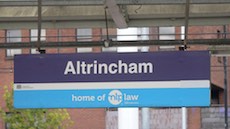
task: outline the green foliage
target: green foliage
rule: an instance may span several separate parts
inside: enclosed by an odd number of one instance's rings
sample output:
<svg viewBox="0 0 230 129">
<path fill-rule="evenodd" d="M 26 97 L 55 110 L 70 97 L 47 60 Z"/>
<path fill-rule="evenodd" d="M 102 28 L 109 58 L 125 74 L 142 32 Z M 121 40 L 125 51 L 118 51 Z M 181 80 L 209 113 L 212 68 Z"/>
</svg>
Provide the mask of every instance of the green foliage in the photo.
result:
<svg viewBox="0 0 230 129">
<path fill-rule="evenodd" d="M 4 109 L 0 108 L 0 115 L 3 120 L 7 123 L 9 124 L 9 128 L 12 129 L 60 129 L 58 128 L 64 129 L 70 126 L 73 122 L 70 117 L 69 114 L 66 109 L 14 109 L 13 104 L 13 96 L 12 87 L 9 87 L 5 86 L 4 89 L 4 97 L 3 95 L 6 105 L 6 109 Z"/>
</svg>

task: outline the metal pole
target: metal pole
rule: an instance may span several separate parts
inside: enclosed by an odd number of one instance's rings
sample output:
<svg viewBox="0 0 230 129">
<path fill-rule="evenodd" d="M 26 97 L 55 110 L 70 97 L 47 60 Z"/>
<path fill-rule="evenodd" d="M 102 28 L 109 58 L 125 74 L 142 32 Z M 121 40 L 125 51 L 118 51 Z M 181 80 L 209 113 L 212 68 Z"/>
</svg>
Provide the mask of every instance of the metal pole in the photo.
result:
<svg viewBox="0 0 230 129">
<path fill-rule="evenodd" d="M 38 8 L 37 6 L 38 10 L 38 23 L 37 30 L 38 34 L 37 37 L 38 35 L 37 40 L 37 51 L 39 51 L 40 53 L 41 47 L 40 49 L 41 45 L 41 29 L 42 15 L 42 0 L 38 0 Z"/>
<path fill-rule="evenodd" d="M 228 129 L 228 91 L 227 76 L 227 60 L 226 56 L 223 57 L 224 69 L 224 98 L 225 104 L 224 102 L 225 108 L 225 129 Z M 226 33 L 227 31 L 226 25 L 223 26 L 224 35 L 224 39 L 228 38 L 227 37 Z"/>
<path fill-rule="evenodd" d="M 118 129 L 139 129 L 139 108 L 118 108 Z"/>
<path fill-rule="evenodd" d="M 106 28 L 106 40 L 109 40 L 109 33 L 108 28 L 108 24 L 107 11 L 107 7 L 108 9 L 107 5 L 104 10 L 105 14 L 105 18 Z"/>
<path fill-rule="evenodd" d="M 188 49 L 187 48 L 188 33 L 189 22 L 189 18 L 190 6 L 190 0 L 186 0 L 185 16 L 185 29 L 184 42 L 184 50 Z"/>
<path fill-rule="evenodd" d="M 141 109 L 142 113 L 142 129 L 150 129 L 150 108 L 146 107 L 144 107 Z M 140 28 L 139 30 L 141 31 L 136 33 L 139 33 L 141 35 L 145 35 L 145 34 L 149 35 L 149 29 L 147 28 Z M 142 40 L 149 40 L 149 36 L 138 36 L 137 39 Z M 141 47 L 141 52 L 147 52 L 149 51 L 148 47 Z"/>
<path fill-rule="evenodd" d="M 225 107 L 225 129 L 228 129 L 228 93 L 227 78 L 227 60 L 226 56 L 223 57 L 224 69 L 224 88 L 225 86 L 224 93 L 224 97 L 225 105 L 224 103 Z"/>
<path fill-rule="evenodd" d="M 187 129 L 187 108 L 186 107 L 182 107 L 182 129 Z"/>
<path fill-rule="evenodd" d="M 182 112 L 182 129 L 187 129 L 187 108 L 185 107 L 183 107 L 181 108 Z M 186 31 L 186 27 L 183 27 L 182 25 L 181 30 L 181 38 L 183 41 L 183 38 L 185 42 L 185 35 L 188 35 L 184 33 L 189 30 L 187 29 Z M 186 41 L 187 43 L 187 38 Z"/>
<path fill-rule="evenodd" d="M 175 45 L 179 45 L 183 44 L 183 41 L 181 40 L 138 40 L 134 41 L 129 40 L 131 41 L 110 41 L 111 48 L 112 47 L 116 47 L 141 46 L 155 46 L 162 45 L 160 46 Z M 77 41 L 67 41 L 65 42 L 45 42 L 40 44 L 40 47 L 44 48 L 48 48 L 67 47 L 89 47 L 104 46 L 104 41 L 81 41 L 83 42 Z M 188 42 L 190 45 L 229 45 L 230 39 L 197 39 L 193 40 L 189 40 Z M 37 48 L 37 42 L 20 42 L 20 44 L 18 43 L 8 43 L 4 42 L 6 43 L 0 43 L 0 49 L 5 49 L 24 48 Z M 225 47 L 223 47 L 220 49 L 227 50 L 227 46 Z"/>
<path fill-rule="evenodd" d="M 142 129 L 150 129 L 150 109 L 148 108 L 142 108 Z"/>
<path fill-rule="evenodd" d="M 130 108 L 118 108 L 118 129 L 139 129 L 139 108 L 137 107 L 134 107 Z M 117 29 L 117 34 L 120 36 L 117 36 L 117 40 L 123 40 L 128 39 L 133 40 L 137 40 L 137 36 L 124 36 L 122 35 L 132 33 L 137 34 L 137 29 L 133 28 L 131 28 L 126 29 Z M 138 50 L 136 49 L 128 49 L 130 48 L 120 49 L 118 48 L 117 52 L 138 52 Z"/>
</svg>

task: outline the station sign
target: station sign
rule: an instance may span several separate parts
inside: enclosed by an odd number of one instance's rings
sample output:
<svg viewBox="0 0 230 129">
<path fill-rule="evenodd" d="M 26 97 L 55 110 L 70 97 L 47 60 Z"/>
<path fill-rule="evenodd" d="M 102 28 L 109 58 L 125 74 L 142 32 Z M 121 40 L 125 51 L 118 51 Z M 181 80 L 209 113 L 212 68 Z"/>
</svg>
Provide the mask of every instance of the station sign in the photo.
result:
<svg viewBox="0 0 230 129">
<path fill-rule="evenodd" d="M 63 54 L 45 54 L 23 55 L 16 55 L 14 59 L 14 107 L 17 108 L 97 108 L 120 107 L 197 107 L 210 105 L 210 55 L 208 51 L 175 51 L 173 52 L 158 52 L 136 53 L 105 53 Z"/>
</svg>

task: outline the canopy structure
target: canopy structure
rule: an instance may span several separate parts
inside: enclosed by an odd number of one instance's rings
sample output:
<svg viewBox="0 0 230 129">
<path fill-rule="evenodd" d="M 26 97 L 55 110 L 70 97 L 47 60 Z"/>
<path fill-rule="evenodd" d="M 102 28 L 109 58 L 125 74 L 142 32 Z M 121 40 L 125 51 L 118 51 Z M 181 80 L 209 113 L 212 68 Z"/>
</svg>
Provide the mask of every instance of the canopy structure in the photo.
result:
<svg viewBox="0 0 230 129">
<path fill-rule="evenodd" d="M 120 28 L 135 27 L 164 26 L 184 26 L 186 17 L 189 21 L 189 25 L 222 25 L 230 23 L 230 0 L 37 0 L 0 0 L 0 29 L 6 29 L 37 28 L 38 21 L 39 5 L 41 9 L 41 15 L 40 19 L 42 24 L 42 28 L 67 28 L 106 27 L 105 20 L 105 13 L 108 17 L 108 27 Z M 186 16 L 186 8 L 188 12 Z M 40 6 L 38 1 L 41 1 Z"/>
<path fill-rule="evenodd" d="M 187 44 L 200 45 L 200 44 L 207 45 L 229 45 L 229 41 L 226 37 L 227 31 L 224 31 L 225 35 L 225 39 L 221 40 L 220 39 L 210 40 L 203 39 L 197 40 L 188 40 L 188 26 L 194 26 L 198 25 L 202 26 L 213 25 L 213 26 L 226 25 L 230 23 L 230 0 L 0 0 L 0 29 L 38 29 L 38 41 L 33 43 L 21 43 L 19 46 L 14 43 L 1 43 L 0 48 L 17 48 L 52 47 L 62 46 L 63 47 L 81 47 L 104 46 L 109 46 L 105 44 L 108 42 L 110 46 L 129 46 L 152 45 L 179 45 L 183 44 L 185 49 Z M 185 26 L 185 30 L 184 33 L 185 37 L 183 40 L 163 41 L 158 40 L 154 41 L 132 41 L 128 42 L 106 41 L 102 41 L 92 44 L 92 42 L 86 43 L 73 42 L 63 44 L 58 42 L 50 45 L 47 42 L 43 44 L 40 40 L 41 36 L 41 29 L 46 29 L 51 28 L 55 29 L 70 28 L 117 28 L 140 27 L 151 27 L 153 26 Z"/>
</svg>

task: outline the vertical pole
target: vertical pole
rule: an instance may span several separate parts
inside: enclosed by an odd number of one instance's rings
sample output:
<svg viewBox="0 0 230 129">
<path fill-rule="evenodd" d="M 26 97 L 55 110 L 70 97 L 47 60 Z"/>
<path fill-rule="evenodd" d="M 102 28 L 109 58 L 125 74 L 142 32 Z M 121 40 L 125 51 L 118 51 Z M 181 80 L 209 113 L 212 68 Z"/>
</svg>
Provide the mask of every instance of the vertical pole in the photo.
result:
<svg viewBox="0 0 230 129">
<path fill-rule="evenodd" d="M 182 112 L 182 129 L 187 129 L 187 108 L 185 107 L 183 107 L 181 108 Z M 181 39 L 184 39 L 185 41 L 185 35 L 188 35 L 184 33 L 189 30 L 186 30 L 186 27 L 182 26 L 181 26 Z"/>
<path fill-rule="evenodd" d="M 142 129 L 150 129 L 150 112 L 149 108 L 142 108 Z"/>
<path fill-rule="evenodd" d="M 224 89 L 225 87 L 224 92 L 224 97 L 225 105 L 224 103 L 225 107 L 225 129 L 228 129 L 228 93 L 227 78 L 227 60 L 226 56 L 223 57 L 224 69 Z"/>
<path fill-rule="evenodd" d="M 118 108 L 118 129 L 139 129 L 139 109 L 138 107 L 135 107 L 131 108 Z M 117 40 L 137 40 L 137 28 L 129 28 L 125 29 L 118 29 L 117 32 Z M 138 52 L 138 51 L 137 47 L 123 47 L 118 48 L 117 52 Z M 135 36 L 127 36 L 127 34 L 135 34 Z"/>
<path fill-rule="evenodd" d="M 185 29 L 184 42 L 184 50 L 188 49 L 187 48 L 187 44 L 188 34 L 189 20 L 190 5 L 190 0 L 186 0 L 185 16 Z"/>
<path fill-rule="evenodd" d="M 118 108 L 118 129 L 139 129 L 139 109 L 137 108 Z"/>
<path fill-rule="evenodd" d="M 41 47 L 40 49 L 41 41 L 41 29 L 42 15 L 42 0 L 38 0 L 37 10 L 38 12 L 38 18 L 37 16 L 38 20 L 37 18 L 38 22 L 38 26 L 37 29 L 38 33 L 37 42 L 37 51 L 39 51 L 40 53 Z"/>
<path fill-rule="evenodd" d="M 182 107 L 182 129 L 187 129 L 187 109 L 184 107 Z"/>
<path fill-rule="evenodd" d="M 107 8 L 109 7 L 105 7 L 104 11 L 105 15 L 105 19 L 106 27 L 106 39 L 108 42 L 109 38 L 109 34 L 108 27 L 108 23 L 107 12 Z"/>
<path fill-rule="evenodd" d="M 225 108 L 225 129 L 228 129 L 228 91 L 227 76 L 227 60 L 226 56 L 223 57 L 224 69 L 224 98 L 225 104 L 224 102 Z M 228 38 L 227 37 L 226 32 L 227 34 L 227 30 L 226 25 L 223 26 L 224 34 L 224 39 Z"/>
<path fill-rule="evenodd" d="M 150 129 L 150 108 L 144 107 L 145 108 L 141 108 L 142 114 L 142 129 Z M 149 28 L 138 28 L 139 30 L 138 34 L 142 36 L 140 36 L 138 38 L 138 40 L 149 40 Z M 141 47 L 141 52 L 146 52 L 150 50 L 146 47 Z"/>
</svg>

